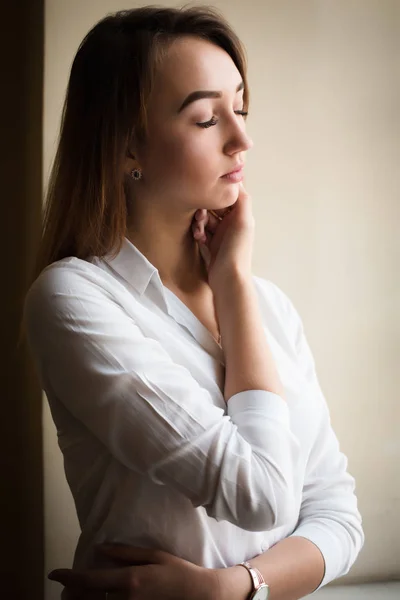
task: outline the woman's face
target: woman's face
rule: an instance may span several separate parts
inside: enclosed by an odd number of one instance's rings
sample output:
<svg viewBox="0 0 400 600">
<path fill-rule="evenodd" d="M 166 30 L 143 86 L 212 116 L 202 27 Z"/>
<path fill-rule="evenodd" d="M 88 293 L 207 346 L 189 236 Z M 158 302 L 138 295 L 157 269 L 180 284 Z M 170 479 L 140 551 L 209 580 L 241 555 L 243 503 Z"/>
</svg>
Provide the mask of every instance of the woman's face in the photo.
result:
<svg viewBox="0 0 400 600">
<path fill-rule="evenodd" d="M 229 55 L 222 49 L 206 41 L 192 37 L 176 39 L 170 47 L 155 78 L 154 86 L 148 106 L 148 135 L 145 145 L 137 155 L 144 176 L 140 183 L 142 191 L 154 198 L 158 198 L 161 206 L 181 212 L 189 212 L 199 208 L 222 209 L 235 203 L 238 195 L 239 182 L 222 176 L 234 170 L 244 162 L 245 152 L 253 145 L 245 131 L 245 119 L 240 113 L 243 109 L 243 97 L 242 80 L 239 72 Z M 207 97 L 192 96 L 193 92 L 210 92 Z"/>
</svg>

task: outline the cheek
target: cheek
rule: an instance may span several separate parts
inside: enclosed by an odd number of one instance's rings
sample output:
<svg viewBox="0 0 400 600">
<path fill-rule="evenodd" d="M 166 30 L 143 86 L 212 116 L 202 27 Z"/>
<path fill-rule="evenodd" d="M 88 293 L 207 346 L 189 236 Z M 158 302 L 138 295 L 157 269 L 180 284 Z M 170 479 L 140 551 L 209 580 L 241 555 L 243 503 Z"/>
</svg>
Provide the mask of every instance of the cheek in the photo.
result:
<svg viewBox="0 0 400 600">
<path fill-rule="evenodd" d="M 217 144 L 212 135 L 208 132 L 195 132 L 191 135 L 172 135 L 163 137 L 154 149 L 151 158 L 151 170 L 153 174 L 153 180 L 162 181 L 164 186 L 185 187 L 185 194 L 187 186 L 208 185 L 213 185 L 220 174 L 220 157 Z"/>
</svg>

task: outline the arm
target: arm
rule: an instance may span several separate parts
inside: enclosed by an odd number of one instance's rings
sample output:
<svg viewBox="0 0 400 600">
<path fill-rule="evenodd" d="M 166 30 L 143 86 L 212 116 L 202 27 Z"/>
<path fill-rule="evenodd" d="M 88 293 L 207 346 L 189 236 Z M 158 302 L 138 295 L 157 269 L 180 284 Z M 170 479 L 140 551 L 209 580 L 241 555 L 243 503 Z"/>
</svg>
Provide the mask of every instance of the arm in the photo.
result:
<svg viewBox="0 0 400 600">
<path fill-rule="evenodd" d="M 45 374 L 45 384 L 62 402 L 74 417 L 105 445 L 113 456 L 129 469 L 144 473 L 157 483 L 167 485 L 184 495 L 196 506 L 203 506 L 209 515 L 219 520 L 226 520 L 244 529 L 267 531 L 287 521 L 292 487 L 292 479 L 298 455 L 298 442 L 291 432 L 287 405 L 279 396 L 264 390 L 241 391 L 229 400 L 226 416 L 223 410 L 215 406 L 209 392 L 201 387 L 186 368 L 174 363 L 158 341 L 145 337 L 136 323 L 102 286 L 103 280 L 97 281 L 93 273 L 55 265 L 43 273 L 31 289 L 26 301 L 26 314 L 28 335 L 40 371 Z"/>
<path fill-rule="evenodd" d="M 348 572 L 355 561 L 364 543 L 364 534 L 354 492 L 355 484 L 353 477 L 347 472 L 347 458 L 340 450 L 337 438 L 331 426 L 329 410 L 318 381 L 314 360 L 305 335 L 301 319 L 290 301 L 279 289 L 287 320 L 295 332 L 295 344 L 299 364 L 308 381 L 311 393 L 316 395 L 321 410 L 317 436 L 309 457 L 304 481 L 302 502 L 297 526 L 290 536 L 280 541 L 264 553 L 252 559 L 250 563 L 259 569 L 270 588 L 270 600 L 298 600 Z M 251 588 L 250 576 L 242 566 L 216 570 L 220 582 L 221 600 L 245 600 L 249 595 Z"/>
<path fill-rule="evenodd" d="M 310 453 L 305 476 L 301 508 L 297 527 L 291 535 L 293 537 L 300 536 L 307 539 L 318 547 L 324 557 L 325 572 L 319 588 L 335 579 L 348 573 L 356 559 L 364 543 L 364 533 L 362 527 L 362 521 L 355 492 L 355 480 L 347 470 L 348 462 L 347 458 L 341 451 L 337 437 L 331 425 L 329 409 L 321 389 L 316 372 L 315 363 L 303 329 L 302 322 L 296 311 L 294 311 L 297 322 L 296 343 L 299 361 L 309 383 L 310 391 L 318 400 L 321 409 L 317 436 Z"/>
<path fill-rule="evenodd" d="M 265 334 L 263 327 L 258 299 L 252 278 L 247 279 L 237 275 L 230 275 L 220 286 L 215 296 L 215 302 L 218 315 L 226 364 L 225 387 L 225 398 L 227 403 L 232 396 L 241 391 L 255 389 L 265 390 L 276 394 L 284 399 L 284 393 Z"/>
<path fill-rule="evenodd" d="M 129 591 L 139 598 L 155 598 L 162 600 L 245 600 L 249 598 L 252 588 L 249 573 L 241 565 L 223 569 L 210 569 L 204 568 L 162 551 L 117 545 L 109 546 L 105 545 L 98 549 L 116 562 L 114 567 L 103 569 L 90 569 L 79 571 L 68 569 L 58 569 L 49 574 L 49 579 L 55 580 L 72 590 L 82 591 L 99 590 Z M 301 538 L 287 538 L 262 555 L 251 561 L 263 573 L 270 586 L 270 600 L 298 600 L 315 588 L 322 576 L 323 568 L 323 559 L 318 549 L 310 542 Z M 82 598 L 81 592 L 77 597 Z"/>
<path fill-rule="evenodd" d="M 250 563 L 261 572 L 270 590 L 269 600 L 298 600 L 313 592 L 319 585 L 323 577 L 324 569 L 324 560 L 320 551 L 313 543 L 306 539 L 299 537 L 290 537 L 282 540 L 267 551 L 251 560 Z M 250 577 L 246 569 L 240 566 L 228 567 L 230 568 L 216 570 L 217 578 L 219 582 L 219 593 L 218 600 L 248 600 L 252 589 Z"/>
</svg>

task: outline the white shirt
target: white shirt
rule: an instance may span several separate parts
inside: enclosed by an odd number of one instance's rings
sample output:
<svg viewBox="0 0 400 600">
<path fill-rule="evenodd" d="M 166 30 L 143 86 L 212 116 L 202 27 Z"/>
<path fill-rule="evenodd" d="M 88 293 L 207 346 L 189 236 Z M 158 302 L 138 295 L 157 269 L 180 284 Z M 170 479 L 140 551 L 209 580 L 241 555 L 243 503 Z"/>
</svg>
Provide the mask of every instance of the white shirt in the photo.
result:
<svg viewBox="0 0 400 600">
<path fill-rule="evenodd" d="M 92 545 L 105 541 L 160 548 L 207 568 L 229 567 L 260 554 L 289 535 L 306 537 L 319 547 L 325 561 L 325 575 L 320 587 L 349 571 L 364 542 L 353 477 L 347 471 L 347 462 L 330 423 L 329 411 L 317 380 L 314 361 L 303 332 L 302 321 L 288 297 L 271 281 L 252 275 L 262 314 L 263 326 L 285 392 L 286 402 L 276 394 L 261 390 L 243 391 L 224 401 L 224 354 L 208 330 L 176 295 L 163 285 L 157 270 L 127 238 L 117 258 L 86 261 L 71 256 L 48 266 L 31 287 L 25 305 L 28 333 L 42 385 L 47 395 L 64 459 L 66 476 L 73 495 L 82 531 L 73 563 L 79 568 L 96 564 Z"/>
</svg>

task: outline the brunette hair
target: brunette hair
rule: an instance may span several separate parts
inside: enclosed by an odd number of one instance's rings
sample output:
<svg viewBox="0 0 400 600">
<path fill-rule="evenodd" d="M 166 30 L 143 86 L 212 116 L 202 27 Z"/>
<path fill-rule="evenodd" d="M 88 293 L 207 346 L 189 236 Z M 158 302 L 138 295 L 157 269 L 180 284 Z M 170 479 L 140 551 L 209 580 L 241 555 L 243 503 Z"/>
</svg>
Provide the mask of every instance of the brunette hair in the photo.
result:
<svg viewBox="0 0 400 600">
<path fill-rule="evenodd" d="M 42 236 L 38 254 L 34 278 L 48 265 L 67 256 L 74 256 L 84 259 L 118 253 L 126 233 L 127 217 L 127 192 L 123 168 L 133 140 L 144 141 L 146 136 L 146 104 L 151 90 L 155 69 L 163 52 L 174 39 L 181 36 L 192 35 L 207 40 L 223 49 L 229 54 L 244 80 L 244 107 L 248 107 L 248 93 L 245 52 L 240 40 L 220 13 L 208 7 L 169 8 L 149 6 L 141 8 L 116 12 L 105 17 L 91 29 L 80 44 L 72 65 L 62 115 L 58 145 L 47 189 Z"/>
</svg>

